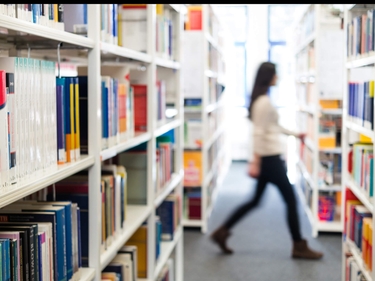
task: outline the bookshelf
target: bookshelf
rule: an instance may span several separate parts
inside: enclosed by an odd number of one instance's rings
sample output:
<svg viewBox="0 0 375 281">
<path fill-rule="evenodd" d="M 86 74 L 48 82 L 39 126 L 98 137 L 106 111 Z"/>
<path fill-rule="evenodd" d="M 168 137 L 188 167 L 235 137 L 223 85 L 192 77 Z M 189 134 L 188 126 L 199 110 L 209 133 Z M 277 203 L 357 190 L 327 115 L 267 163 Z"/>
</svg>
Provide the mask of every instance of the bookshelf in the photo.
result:
<svg viewBox="0 0 375 281">
<path fill-rule="evenodd" d="M 160 240 L 160 253 L 156 259 L 157 210 L 172 193 L 182 199 L 184 174 L 183 165 L 183 127 L 184 113 L 181 77 L 181 58 L 184 17 L 186 10 L 185 4 L 145 4 L 144 12 L 145 36 L 146 40 L 138 40 L 146 49 L 141 51 L 129 47 L 117 45 L 115 37 L 118 33 L 103 29 L 103 9 L 121 8 L 115 4 L 64 4 L 65 29 L 71 18 L 69 12 L 79 6 L 87 10 L 87 23 L 73 22 L 85 27 L 86 35 L 75 34 L 71 31 L 64 30 L 64 23 L 57 21 L 50 24 L 41 12 L 39 24 L 7 14 L 8 9 L 26 5 L 0 4 L 1 47 L 0 57 L 13 56 L 52 61 L 57 65 L 56 76 L 60 70 L 61 76 L 87 76 L 88 81 L 87 114 L 87 127 L 80 130 L 87 130 L 87 153 L 83 153 L 74 161 L 58 165 L 56 161 L 51 165 L 17 180 L 12 186 L 2 177 L 0 183 L 0 208 L 5 208 L 29 196 L 44 194 L 52 186 L 80 172 L 86 172 L 88 176 L 88 266 L 79 268 L 70 280 L 79 281 L 101 280 L 101 274 L 123 246 L 146 221 L 147 225 L 147 261 L 146 277 L 134 280 L 157 280 L 172 258 L 174 280 L 183 281 L 183 265 L 182 204 L 175 213 L 179 223 L 176 227 L 172 241 Z M 144 204 L 126 204 L 126 217 L 123 228 L 111 237 L 111 241 L 103 251 L 102 232 L 102 194 L 100 190 L 103 165 L 112 164 L 116 156 L 140 146 L 146 147 L 147 176 L 145 190 L 146 200 Z M 129 114 L 134 108 L 128 111 L 130 123 L 126 136 L 111 139 L 109 134 L 107 146 L 103 146 L 102 76 L 106 75 L 128 84 L 143 84 L 147 86 L 146 101 L 146 130 L 134 130 L 134 122 L 137 118 Z M 173 136 L 174 143 L 172 148 L 169 179 L 163 173 L 165 166 L 159 167 L 158 149 L 159 139 L 168 133 Z M 165 81 L 165 91 L 162 102 L 158 100 L 159 88 L 155 86 L 161 80 Z M 169 38 L 166 29 L 155 28 L 157 24 L 172 24 L 172 34 Z M 72 72 L 68 72 L 64 69 L 63 64 L 69 64 Z M 166 117 L 166 113 L 168 109 L 173 113 Z M 57 142 L 55 134 L 51 141 Z M 113 28 L 118 22 L 112 21 Z M 40 4 L 44 8 L 50 4 Z M 161 30 L 165 33 L 162 39 Z M 4 66 L 0 63 L 0 70 Z M 128 191 L 132 188 L 128 185 Z"/>
<path fill-rule="evenodd" d="M 342 150 L 341 143 L 343 80 L 342 70 L 344 66 L 344 31 L 341 26 L 343 17 L 329 5 L 321 4 L 308 4 L 300 17 L 296 22 L 292 41 L 295 48 L 296 100 L 297 104 L 296 112 L 297 130 L 308 133 L 303 144 L 297 139 L 297 149 L 298 159 L 297 168 L 297 193 L 303 205 L 312 227 L 312 233 L 315 238 L 319 232 L 341 232 L 343 227 L 340 203 L 342 187 L 341 176 L 341 156 Z"/>
<path fill-rule="evenodd" d="M 366 164 L 373 153 L 374 130 L 373 125 L 374 115 L 373 110 L 374 106 L 373 93 L 375 53 L 373 40 L 374 36 L 373 22 L 374 5 L 360 4 L 343 5 L 344 11 L 344 23 L 346 38 L 344 77 L 343 122 L 343 159 L 342 164 L 343 170 L 342 178 L 345 190 L 342 195 L 342 212 L 346 212 L 342 244 L 342 280 L 346 280 L 346 271 L 350 266 L 367 280 L 375 280 L 375 276 L 373 268 L 374 263 L 372 242 L 374 238 L 373 228 L 374 198 L 372 194 L 373 183 L 368 184 L 368 180 L 372 181 L 374 168 L 357 162 L 358 156 L 363 157 Z M 358 217 L 359 224 L 358 233 L 355 237 L 350 227 L 354 224 L 356 228 L 358 223 L 353 221 Z M 367 174 L 365 181 L 358 180 L 358 172 Z M 370 29 L 364 27 L 358 22 L 367 22 Z M 358 244 L 358 239 L 363 240 Z M 357 150 L 362 146 L 363 150 Z"/>
<path fill-rule="evenodd" d="M 183 57 L 182 66 L 185 121 L 185 141 L 184 162 L 185 172 L 184 185 L 185 193 L 183 226 L 200 228 L 204 234 L 207 230 L 207 223 L 212 211 L 217 192 L 221 185 L 231 163 L 229 142 L 226 132 L 227 125 L 226 118 L 226 110 L 227 90 L 223 90 L 226 85 L 226 56 L 228 40 L 223 26 L 213 5 L 207 4 L 189 5 L 185 24 Z"/>
</svg>

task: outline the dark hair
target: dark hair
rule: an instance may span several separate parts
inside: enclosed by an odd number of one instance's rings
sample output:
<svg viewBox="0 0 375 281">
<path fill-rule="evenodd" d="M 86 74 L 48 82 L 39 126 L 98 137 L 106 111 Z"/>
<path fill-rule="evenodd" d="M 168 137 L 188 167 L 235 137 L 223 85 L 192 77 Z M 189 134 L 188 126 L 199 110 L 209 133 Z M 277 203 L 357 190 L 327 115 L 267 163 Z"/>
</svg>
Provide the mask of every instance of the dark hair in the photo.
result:
<svg viewBox="0 0 375 281">
<path fill-rule="evenodd" d="M 252 106 L 257 98 L 263 95 L 267 94 L 267 92 L 270 86 L 271 82 L 273 78 L 276 73 L 276 67 L 274 63 L 268 62 L 263 62 L 259 67 L 257 73 L 254 84 L 250 99 L 250 103 L 248 108 L 249 114 L 248 116 L 251 120 Z"/>
</svg>

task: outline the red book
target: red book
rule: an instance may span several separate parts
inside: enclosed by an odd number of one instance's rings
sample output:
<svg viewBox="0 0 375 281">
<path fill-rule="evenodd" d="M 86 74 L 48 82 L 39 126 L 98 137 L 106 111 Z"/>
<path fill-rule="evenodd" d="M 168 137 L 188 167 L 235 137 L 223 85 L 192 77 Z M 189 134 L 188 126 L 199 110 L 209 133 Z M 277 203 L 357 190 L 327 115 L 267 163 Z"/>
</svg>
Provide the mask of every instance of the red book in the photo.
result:
<svg viewBox="0 0 375 281">
<path fill-rule="evenodd" d="M 147 131 L 147 85 L 141 84 L 132 84 L 131 86 L 133 87 L 134 91 L 134 126 L 135 131 Z"/>
<path fill-rule="evenodd" d="M 7 99 L 6 86 L 6 72 L 4 70 L 0 70 L 0 109 L 4 108 L 6 104 Z"/>
</svg>

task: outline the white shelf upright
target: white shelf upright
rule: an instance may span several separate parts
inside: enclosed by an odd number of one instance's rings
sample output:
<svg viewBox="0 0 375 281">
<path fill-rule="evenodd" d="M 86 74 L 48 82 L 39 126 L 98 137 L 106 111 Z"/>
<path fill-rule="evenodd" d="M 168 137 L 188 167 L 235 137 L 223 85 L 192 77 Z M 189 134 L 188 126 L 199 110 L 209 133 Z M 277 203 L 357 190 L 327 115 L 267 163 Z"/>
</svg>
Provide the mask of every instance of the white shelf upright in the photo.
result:
<svg viewBox="0 0 375 281">
<path fill-rule="evenodd" d="M 202 144 L 201 148 L 185 146 L 185 150 L 197 150 L 201 152 L 201 171 L 202 173 L 200 191 L 201 189 L 201 219 L 194 219 L 184 218 L 183 223 L 184 227 L 197 227 L 201 229 L 202 233 L 207 233 L 208 223 L 214 204 L 215 195 L 228 171 L 231 161 L 226 133 L 227 125 L 225 119 L 225 112 L 226 106 L 225 101 L 227 97 L 227 90 L 225 90 L 217 100 L 212 100 L 210 89 L 210 79 L 216 79 L 218 84 L 225 86 L 226 44 L 230 44 L 230 39 L 225 36 L 223 26 L 213 5 L 209 4 L 199 4 L 202 8 L 202 30 L 185 30 L 184 59 L 182 66 L 183 70 L 184 94 L 184 99 L 196 98 L 201 99 L 201 105 L 199 109 L 192 109 L 187 106 L 185 108 L 185 120 L 192 118 L 201 120 L 201 134 Z M 225 139 L 220 144 L 214 157 L 210 156 L 210 150 L 221 138 Z M 216 125 L 214 132 L 210 126 L 210 119 L 217 113 Z M 193 66 L 189 61 L 193 59 L 192 54 L 195 53 L 196 66 Z M 209 51 L 211 48 L 218 56 L 212 56 Z M 196 83 L 195 90 L 187 84 Z M 210 191 L 211 181 L 215 183 Z M 220 39 L 227 41 L 224 43 L 220 42 Z M 220 64 L 224 64 L 223 68 L 222 70 Z M 184 187 L 187 190 L 191 187 Z"/>
<path fill-rule="evenodd" d="M 349 47 L 345 42 L 346 47 L 344 55 L 345 59 L 345 67 L 343 68 L 344 76 L 343 120 L 342 137 L 343 143 L 342 148 L 343 152 L 342 165 L 342 173 L 343 189 L 349 189 L 371 213 L 373 218 L 374 212 L 374 198 L 365 193 L 364 189 L 357 184 L 348 170 L 350 145 L 360 140 L 361 135 L 370 139 L 373 146 L 375 138 L 375 133 L 373 129 L 366 128 L 349 115 L 349 89 L 348 85 L 351 81 L 351 73 L 360 68 L 371 66 L 374 67 L 375 59 L 375 51 L 370 51 L 367 53 L 355 56 L 350 56 L 348 51 Z M 349 255 L 353 256 L 361 272 L 365 277 L 367 281 L 375 280 L 375 270 L 371 271 L 364 261 L 361 250 L 358 247 L 355 242 L 349 238 L 347 232 L 342 238 L 342 263 L 341 280 L 346 280 L 346 273 L 347 269 L 346 260 Z M 344 14 L 345 41 L 348 42 L 348 24 L 351 23 L 353 18 L 365 13 L 369 10 L 375 9 L 375 4 L 343 4 Z M 342 214 L 346 211 L 345 201 L 347 196 L 343 191 L 342 198 Z M 371 252 L 372 268 L 375 268 L 375 263 L 374 252 Z M 375 231 L 372 234 L 372 241 L 375 241 Z M 371 226 L 374 227 L 374 219 Z M 371 80 L 375 79 L 372 76 Z"/>
<path fill-rule="evenodd" d="M 308 4 L 300 17 L 295 23 L 296 33 L 299 36 L 299 32 L 310 29 L 309 33 L 299 40 L 295 49 L 295 54 L 297 63 L 296 70 L 297 98 L 299 97 L 297 108 L 297 118 L 302 126 L 299 130 L 310 131 L 305 141 L 304 156 L 307 152 L 310 156 L 311 162 L 306 164 L 300 156 L 297 166 L 307 190 L 303 191 L 299 183 L 297 192 L 303 205 L 312 227 L 312 236 L 317 237 L 319 232 L 342 232 L 343 220 L 342 216 L 333 220 L 321 220 L 319 217 L 319 193 L 328 191 L 334 193 L 342 191 L 342 182 L 338 184 L 323 184 L 319 174 L 321 168 L 320 159 L 321 161 L 320 153 L 324 152 L 334 156 L 335 155 L 341 154 L 341 147 L 325 148 L 320 146 L 320 122 L 322 115 L 341 116 L 343 110 L 339 109 L 330 110 L 322 108 L 320 102 L 326 100 L 342 100 L 341 82 L 339 87 L 335 89 L 329 85 L 341 80 L 340 67 L 337 72 L 332 71 L 331 81 L 327 81 L 327 64 L 331 62 L 336 65 L 342 61 L 341 57 L 328 58 L 327 42 L 335 43 L 338 52 L 343 51 L 344 39 L 340 16 L 330 15 L 329 7 L 325 4 Z M 309 54 L 311 46 L 313 46 L 313 52 Z M 310 127 L 307 121 L 310 117 L 311 122 Z M 300 119 L 300 115 L 307 118 Z M 297 153 L 300 153 L 299 144 Z M 342 42 L 338 47 L 336 44 Z"/>
</svg>

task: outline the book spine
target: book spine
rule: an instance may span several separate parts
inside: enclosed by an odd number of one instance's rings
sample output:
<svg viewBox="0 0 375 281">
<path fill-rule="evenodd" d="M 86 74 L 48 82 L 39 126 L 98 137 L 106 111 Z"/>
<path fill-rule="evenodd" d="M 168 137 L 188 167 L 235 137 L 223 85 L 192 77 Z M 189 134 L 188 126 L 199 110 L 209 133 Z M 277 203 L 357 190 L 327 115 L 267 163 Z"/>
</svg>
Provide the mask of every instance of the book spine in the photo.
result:
<svg viewBox="0 0 375 281">
<path fill-rule="evenodd" d="M 79 81 L 78 77 L 74 77 L 74 88 L 75 86 L 74 92 L 75 96 L 74 97 L 74 111 L 75 131 L 74 135 L 75 137 L 74 141 L 75 145 L 75 159 L 79 161 L 81 153 L 80 148 L 80 124 L 79 97 Z"/>
<path fill-rule="evenodd" d="M 56 78 L 56 106 L 57 128 L 57 148 L 58 146 L 57 156 L 58 164 L 62 164 L 66 163 L 67 157 L 66 153 L 65 136 L 65 103 L 64 96 L 65 88 L 64 86 L 65 82 L 65 78 Z"/>
<path fill-rule="evenodd" d="M 1 123 L 0 130 L 1 130 L 0 137 L 0 171 L 1 187 L 4 187 L 8 185 L 9 181 L 8 175 L 9 171 L 9 151 L 8 130 L 9 132 L 8 125 L 8 109 L 7 102 L 6 79 L 6 72 L 0 69 L 0 125 Z"/>
</svg>

